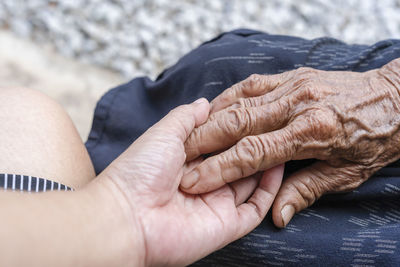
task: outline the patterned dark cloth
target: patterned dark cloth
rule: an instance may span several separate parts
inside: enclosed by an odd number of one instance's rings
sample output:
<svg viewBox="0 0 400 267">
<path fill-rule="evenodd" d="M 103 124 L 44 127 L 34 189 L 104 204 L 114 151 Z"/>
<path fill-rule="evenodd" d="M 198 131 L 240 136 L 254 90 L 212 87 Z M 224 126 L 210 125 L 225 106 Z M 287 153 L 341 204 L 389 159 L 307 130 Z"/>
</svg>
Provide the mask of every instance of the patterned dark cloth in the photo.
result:
<svg viewBox="0 0 400 267">
<path fill-rule="evenodd" d="M 261 32 L 243 29 L 222 34 L 211 41 L 205 43 L 182 58 L 176 64 L 159 75 L 155 82 L 145 77 L 137 78 L 108 92 L 99 102 L 96 108 L 92 130 L 86 144 L 98 174 L 147 129 L 173 108 L 184 103 L 189 103 L 202 96 L 211 100 L 225 89 L 254 73 L 263 74 L 276 74 L 304 66 L 325 70 L 341 70 L 361 72 L 381 67 L 392 60 L 400 57 L 400 40 L 385 40 L 370 46 L 364 45 L 349 45 L 331 38 L 321 38 L 310 40 L 287 36 L 272 35 Z M 380 171 L 355 191 L 350 193 L 325 196 L 311 207 L 295 216 L 286 229 L 280 230 L 274 227 L 270 218 L 266 218 L 252 233 L 194 264 L 196 266 L 380 266 L 400 266 L 400 170 L 397 162 Z M 293 171 L 311 162 L 309 161 L 291 162 L 286 164 L 285 173 Z"/>
<path fill-rule="evenodd" d="M 73 189 L 63 184 L 42 178 L 31 176 L 11 174 L 0 174 L 0 189 L 12 191 L 22 191 L 38 193 L 38 192 L 55 191 L 73 191 Z"/>
</svg>

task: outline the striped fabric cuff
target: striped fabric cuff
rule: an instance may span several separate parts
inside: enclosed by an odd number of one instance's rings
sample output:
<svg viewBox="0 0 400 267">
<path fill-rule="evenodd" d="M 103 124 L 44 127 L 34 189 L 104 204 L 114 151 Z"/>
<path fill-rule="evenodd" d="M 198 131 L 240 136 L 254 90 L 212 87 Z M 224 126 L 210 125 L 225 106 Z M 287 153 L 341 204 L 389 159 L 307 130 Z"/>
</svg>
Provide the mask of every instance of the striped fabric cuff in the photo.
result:
<svg viewBox="0 0 400 267">
<path fill-rule="evenodd" d="M 54 191 L 73 191 L 73 188 L 72 188 L 60 183 L 45 179 L 31 176 L 20 175 L 10 174 L 0 174 L 0 189 L 15 191 L 39 192 Z"/>
</svg>

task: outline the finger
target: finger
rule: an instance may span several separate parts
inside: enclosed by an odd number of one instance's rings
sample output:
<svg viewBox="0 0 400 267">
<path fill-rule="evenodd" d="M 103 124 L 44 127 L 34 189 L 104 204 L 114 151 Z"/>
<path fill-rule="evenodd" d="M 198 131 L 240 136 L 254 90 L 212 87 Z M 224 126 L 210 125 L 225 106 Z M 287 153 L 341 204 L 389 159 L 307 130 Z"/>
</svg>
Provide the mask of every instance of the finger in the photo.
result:
<svg viewBox="0 0 400 267">
<path fill-rule="evenodd" d="M 185 142 L 187 138 L 190 134 L 194 128 L 200 125 L 205 122 L 208 116 L 210 108 L 209 102 L 205 98 L 201 98 L 190 104 L 179 106 L 171 111 L 162 119 L 148 130 L 148 132 L 154 132 L 163 133 L 164 137 L 174 138 L 178 137 L 180 141 Z"/>
<path fill-rule="evenodd" d="M 113 164 L 122 172 L 126 172 L 126 176 L 133 177 L 135 172 L 144 172 L 150 175 L 154 171 L 163 173 L 162 179 L 141 181 L 154 191 L 165 192 L 172 192 L 177 189 L 183 174 L 182 169 L 186 159 L 184 151 L 184 143 L 188 136 L 192 131 L 194 127 L 199 125 L 207 119 L 209 111 L 209 102 L 205 99 L 201 99 L 191 104 L 180 106 L 176 108 L 169 113 L 161 120 L 149 129 L 132 144 L 128 149 L 123 152 Z M 142 168 L 136 168 L 132 169 L 131 166 L 139 166 Z"/>
<path fill-rule="evenodd" d="M 328 164 L 324 161 L 319 161 L 310 166 L 303 169 L 293 174 L 287 179 L 283 183 L 275 200 L 272 214 L 274 223 L 278 227 L 285 227 L 296 213 L 310 206 L 325 193 L 330 192 L 336 192 L 352 190 L 360 185 L 365 179 L 362 179 L 359 170 L 356 165 L 350 165 L 343 167 L 334 167 Z"/>
<path fill-rule="evenodd" d="M 262 172 L 260 172 L 240 180 L 234 182 L 228 185 L 230 188 L 234 196 L 234 201 L 236 206 L 238 206 L 248 200 L 250 196 L 251 196 L 258 185 L 259 182 L 262 176 Z"/>
<path fill-rule="evenodd" d="M 250 232 L 253 229 L 261 222 L 266 215 L 271 206 L 280 187 L 282 180 L 284 168 L 284 164 L 281 164 L 264 172 L 259 184 L 254 193 L 246 203 L 244 203 L 238 207 L 239 228 L 236 232 L 237 235 L 235 239 L 239 238 Z"/>
<path fill-rule="evenodd" d="M 192 170 L 202 162 L 205 160 L 202 158 L 198 158 L 196 159 L 185 163 L 182 169 L 182 174 L 186 174 L 190 172 Z"/>
<path fill-rule="evenodd" d="M 210 153 L 219 150 L 225 149 L 231 146 L 244 137 L 250 135 L 256 135 L 278 129 L 285 125 L 289 119 L 289 105 L 286 99 L 259 107 L 243 108 L 236 109 L 234 108 L 218 112 L 210 116 L 209 120 L 204 124 L 194 130 L 185 143 L 185 150 L 188 160 L 195 158 L 202 154 Z"/>
<path fill-rule="evenodd" d="M 254 97 L 242 98 L 239 99 L 233 104 L 229 107 L 226 108 L 230 108 L 233 107 L 238 108 L 242 108 L 257 107 L 262 106 L 270 103 L 274 101 L 268 101 L 268 98 L 265 96 L 267 96 L 271 93 L 267 93 L 269 94 Z"/>
<path fill-rule="evenodd" d="M 157 123 L 150 128 L 134 142 L 132 146 L 124 152 L 124 155 L 141 152 L 152 151 L 152 153 L 162 155 L 163 159 L 163 165 L 169 165 L 177 170 L 180 170 L 186 159 L 186 156 L 184 152 L 184 143 L 194 128 L 205 122 L 208 117 L 210 106 L 206 98 L 201 98 L 190 104 L 179 106 L 171 111 Z M 142 149 L 138 149 L 139 145 Z M 142 155 L 146 158 L 148 156 Z"/>
<path fill-rule="evenodd" d="M 276 88 L 280 83 L 282 78 L 281 74 L 269 75 L 265 75 L 253 74 L 246 79 L 238 83 L 227 89 L 213 100 L 211 103 L 212 106 L 211 113 L 214 113 L 227 107 L 237 102 L 240 98 L 244 98 L 257 96 L 262 95 Z"/>
<path fill-rule="evenodd" d="M 241 98 L 239 99 L 233 104 L 230 107 L 240 108 L 257 107 L 269 104 L 279 100 L 297 91 L 303 84 L 295 82 L 293 84 L 287 82 L 287 76 L 285 80 L 275 89 L 262 95 L 253 97 Z M 286 74 L 289 76 L 289 73 Z"/>
<path fill-rule="evenodd" d="M 293 123 L 288 126 L 279 130 L 257 136 L 249 136 L 242 139 L 234 146 L 224 152 L 212 157 L 206 159 L 189 173 L 184 176 L 181 182 L 181 189 L 189 193 L 195 194 L 212 191 L 226 184 L 251 175 L 259 171 L 264 170 L 293 159 L 303 159 L 302 153 L 297 153 L 298 148 L 302 141 L 296 139 L 298 128 L 297 123 Z M 306 156 L 313 156 L 310 153 Z"/>
<path fill-rule="evenodd" d="M 242 203 L 249 198 L 251 194 L 255 189 L 257 187 L 258 183 L 262 176 L 262 171 L 254 174 L 234 182 L 228 184 L 228 188 L 234 196 L 236 206 Z M 185 175 L 189 173 L 195 168 L 201 164 L 205 159 L 199 157 L 195 159 L 184 164 L 182 169 L 178 176 L 181 178 Z M 178 180 L 178 185 L 182 181 Z"/>
</svg>

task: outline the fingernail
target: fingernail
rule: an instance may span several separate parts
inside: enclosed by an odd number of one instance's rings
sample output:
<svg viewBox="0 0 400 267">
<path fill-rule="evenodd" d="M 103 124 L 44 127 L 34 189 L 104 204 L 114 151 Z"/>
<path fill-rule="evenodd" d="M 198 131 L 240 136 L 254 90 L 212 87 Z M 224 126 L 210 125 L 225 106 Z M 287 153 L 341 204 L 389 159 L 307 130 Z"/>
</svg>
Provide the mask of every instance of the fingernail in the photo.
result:
<svg viewBox="0 0 400 267">
<path fill-rule="evenodd" d="M 200 104 L 206 102 L 204 101 L 208 101 L 203 97 L 201 98 L 200 98 L 193 102 L 195 104 Z"/>
<path fill-rule="evenodd" d="M 183 177 L 182 181 L 181 182 L 181 187 L 185 189 L 188 189 L 192 187 L 199 179 L 199 172 L 195 170 L 193 171 L 192 171 Z"/>
<path fill-rule="evenodd" d="M 291 205 L 287 205 L 282 208 L 281 213 L 283 223 L 283 227 L 287 227 L 286 226 L 290 221 L 294 215 L 295 214 L 295 210 L 293 206 Z"/>
</svg>

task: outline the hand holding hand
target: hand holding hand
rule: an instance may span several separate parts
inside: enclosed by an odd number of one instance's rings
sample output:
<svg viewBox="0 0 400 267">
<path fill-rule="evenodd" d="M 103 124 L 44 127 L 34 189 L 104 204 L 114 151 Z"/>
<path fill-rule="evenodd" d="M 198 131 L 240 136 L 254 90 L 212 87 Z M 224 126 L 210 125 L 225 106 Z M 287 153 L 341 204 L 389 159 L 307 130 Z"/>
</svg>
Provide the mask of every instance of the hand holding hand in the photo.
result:
<svg viewBox="0 0 400 267">
<path fill-rule="evenodd" d="M 147 265 L 187 265 L 241 237 L 249 232 L 259 224 L 266 214 L 274 199 L 281 183 L 283 172 L 283 166 L 279 166 L 267 171 L 263 174 L 259 173 L 237 182 L 224 186 L 213 192 L 200 195 L 192 195 L 182 192 L 178 187 L 184 173 L 200 163 L 200 161 L 194 162 L 190 165 L 185 164 L 186 157 L 183 144 L 194 128 L 205 122 L 209 113 L 209 104 L 204 98 L 189 105 L 181 106 L 172 111 L 158 123 L 152 127 L 134 143 L 100 175 L 99 179 L 117 200 L 133 228 L 132 244 L 136 244 L 134 249 L 139 256 L 140 264 Z"/>
<path fill-rule="evenodd" d="M 195 129 L 186 142 L 185 147 L 189 160 L 196 158 L 202 154 L 218 151 L 222 152 L 206 159 L 183 178 L 181 185 L 184 191 L 191 193 L 204 193 L 239 179 L 288 161 L 315 158 L 320 161 L 295 173 L 285 180 L 274 203 L 273 218 L 277 226 L 284 227 L 295 213 L 309 206 L 324 193 L 347 191 L 356 188 L 380 168 L 398 159 L 400 154 L 400 60 L 398 59 L 379 69 L 363 73 L 345 72 L 329 72 L 306 68 L 302 68 L 278 75 L 254 75 L 226 90 L 212 102 L 212 114 L 206 123 Z"/>
</svg>

